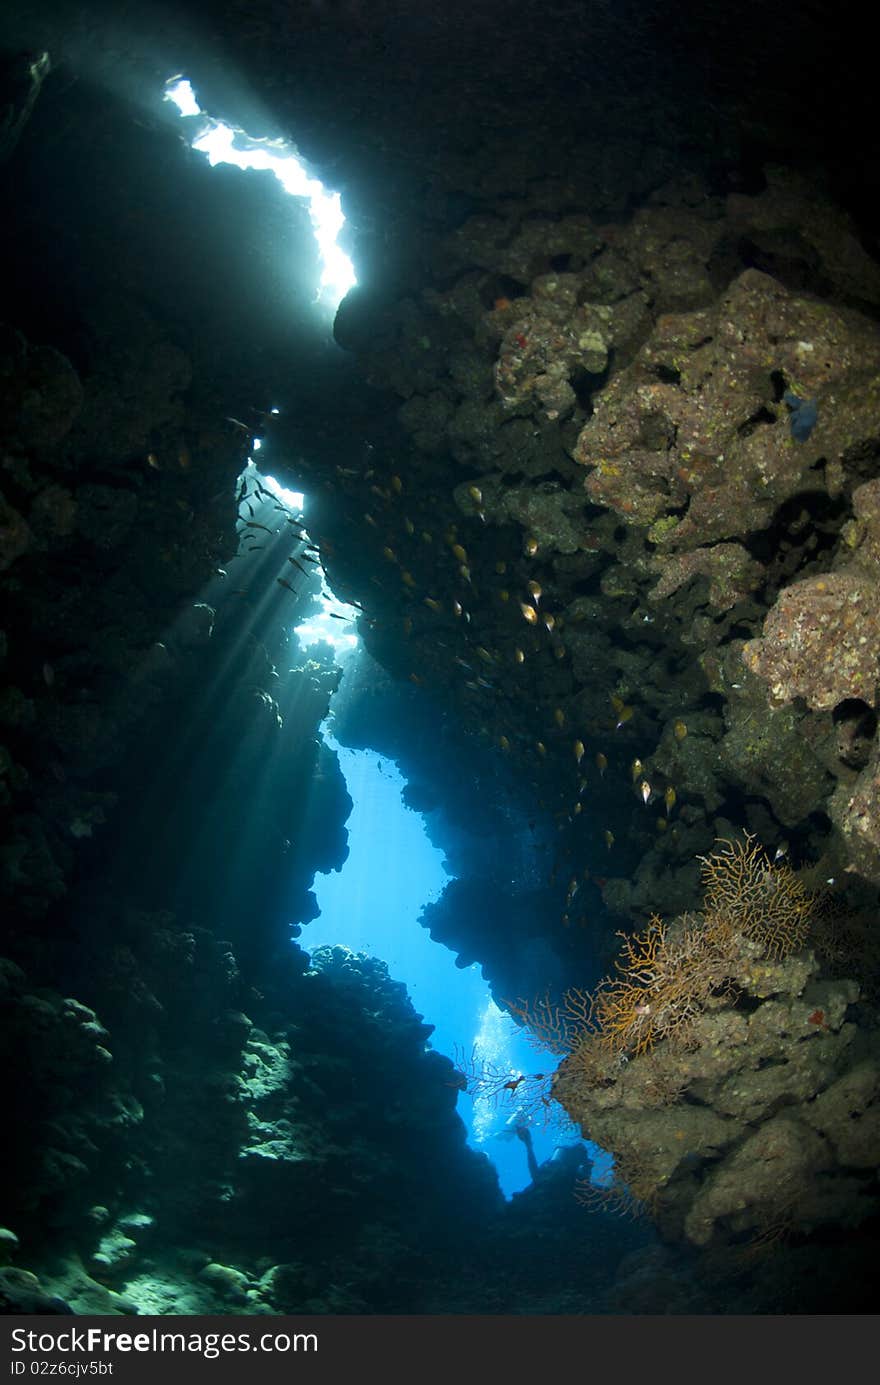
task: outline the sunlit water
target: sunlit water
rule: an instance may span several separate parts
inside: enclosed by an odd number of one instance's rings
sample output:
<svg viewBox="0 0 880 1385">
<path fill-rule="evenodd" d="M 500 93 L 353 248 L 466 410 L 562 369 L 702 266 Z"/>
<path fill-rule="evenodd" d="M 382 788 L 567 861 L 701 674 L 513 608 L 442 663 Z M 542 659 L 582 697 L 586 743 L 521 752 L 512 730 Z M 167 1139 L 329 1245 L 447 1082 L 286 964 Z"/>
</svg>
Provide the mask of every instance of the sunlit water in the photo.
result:
<svg viewBox="0 0 880 1385">
<path fill-rule="evenodd" d="M 320 299 L 334 310 L 348 291 L 357 281 L 351 260 L 339 246 L 338 239 L 345 223 L 339 194 L 326 189 L 319 179 L 310 174 L 295 148 L 287 142 L 254 137 L 204 112 L 188 79 L 179 75 L 167 80 L 164 97 L 177 108 L 182 117 L 193 122 L 191 141 L 193 149 L 205 154 L 211 165 L 231 164 L 243 169 L 272 172 L 288 195 L 303 199 L 307 204 L 322 267 L 316 302 Z"/>
<path fill-rule="evenodd" d="M 494 1072 L 515 1074 L 555 1066 L 552 1057 L 538 1056 L 514 1021 L 496 1006 L 478 965 L 459 969 L 451 952 L 433 940 L 418 921 L 422 908 L 439 897 L 449 878 L 441 852 L 430 843 L 422 817 L 404 804 L 401 795 L 405 782 L 394 762 L 371 751 L 355 750 L 339 745 L 325 729 L 325 741 L 336 753 L 354 805 L 348 824 L 350 854 L 340 871 L 317 876 L 314 887 L 321 914 L 304 932 L 299 944 L 310 951 L 324 945 L 341 945 L 386 961 L 392 979 L 404 982 L 415 1007 L 434 1028 L 430 1043 L 437 1051 L 478 1069 L 486 1065 Z M 551 1129 L 542 1110 L 525 1118 L 518 1092 L 504 1091 L 489 1100 L 460 1093 L 458 1109 L 468 1129 L 470 1143 L 491 1157 L 507 1197 L 530 1183 L 525 1148 L 513 1135 L 513 1125 L 527 1120 L 538 1162 L 549 1157 L 558 1143 L 575 1143 L 577 1131 L 564 1131 L 557 1117 Z"/>
</svg>

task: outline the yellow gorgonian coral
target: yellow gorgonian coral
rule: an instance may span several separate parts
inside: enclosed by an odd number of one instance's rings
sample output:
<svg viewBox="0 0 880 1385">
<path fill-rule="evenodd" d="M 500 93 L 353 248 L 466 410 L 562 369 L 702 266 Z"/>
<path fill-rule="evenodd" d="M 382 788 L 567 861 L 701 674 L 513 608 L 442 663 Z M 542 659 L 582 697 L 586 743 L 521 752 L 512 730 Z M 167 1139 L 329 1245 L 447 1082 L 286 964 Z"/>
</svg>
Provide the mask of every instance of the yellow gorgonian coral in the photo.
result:
<svg viewBox="0 0 880 1385">
<path fill-rule="evenodd" d="M 747 833 L 744 841 L 723 841 L 719 843 L 721 849 L 708 856 L 698 858 L 703 864 L 702 879 L 705 893 L 703 911 L 705 917 L 757 943 L 768 957 L 778 960 L 803 947 L 806 941 L 814 899 L 787 864 L 773 864 L 755 838 Z"/>
<path fill-rule="evenodd" d="M 711 994 L 726 984 L 736 952 L 735 938 L 727 930 L 709 926 L 702 916 L 684 916 L 675 927 L 669 927 L 655 916 L 644 931 L 631 937 L 624 936 L 621 954 L 615 964 L 617 974 L 601 984 L 593 997 L 592 1017 L 604 1049 L 634 1055 L 650 1050 L 661 1038 L 687 1044 L 690 1027 Z"/>
<path fill-rule="evenodd" d="M 744 842 L 719 840 L 715 853 L 699 858 L 703 866 L 704 908 L 697 914 L 687 914 L 668 925 L 655 915 L 640 933 L 624 935 L 614 971 L 592 993 L 569 989 L 560 1001 L 519 1002 L 509 1007 L 527 1026 L 537 1046 L 568 1054 L 579 1070 L 601 1081 L 604 1065 L 651 1051 L 660 1040 L 686 1047 L 693 1039 L 693 1024 L 710 999 L 734 986 L 749 942 L 767 958 L 778 960 L 804 946 L 815 901 L 788 865 L 772 863 L 754 837 L 746 835 Z"/>
</svg>

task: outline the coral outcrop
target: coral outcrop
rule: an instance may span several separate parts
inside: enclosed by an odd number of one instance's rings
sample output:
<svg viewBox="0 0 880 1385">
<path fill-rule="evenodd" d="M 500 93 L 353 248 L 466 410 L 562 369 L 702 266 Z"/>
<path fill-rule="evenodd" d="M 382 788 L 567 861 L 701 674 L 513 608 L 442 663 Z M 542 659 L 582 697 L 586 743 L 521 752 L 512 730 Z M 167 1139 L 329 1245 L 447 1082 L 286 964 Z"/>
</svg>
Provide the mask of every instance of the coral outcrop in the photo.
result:
<svg viewBox="0 0 880 1385">
<path fill-rule="evenodd" d="M 667 926 L 657 920 L 635 938 L 625 938 L 615 973 L 589 996 L 570 991 L 560 1009 L 524 1007 L 523 1014 L 539 1038 L 566 1051 L 549 1091 L 588 1136 L 615 1155 L 614 1181 L 606 1191 L 586 1184 L 581 1196 L 644 1205 L 667 1237 L 700 1245 L 745 1241 L 758 1244 L 835 1225 L 855 1225 L 877 1213 L 877 1195 L 870 1172 L 878 1157 L 878 1067 L 871 1055 L 871 1017 L 857 1019 L 858 983 L 824 976 L 806 944 L 812 919 L 819 928 L 821 906 L 786 865 L 773 865 L 753 840 L 724 844 L 704 860 L 704 909 Z"/>
</svg>

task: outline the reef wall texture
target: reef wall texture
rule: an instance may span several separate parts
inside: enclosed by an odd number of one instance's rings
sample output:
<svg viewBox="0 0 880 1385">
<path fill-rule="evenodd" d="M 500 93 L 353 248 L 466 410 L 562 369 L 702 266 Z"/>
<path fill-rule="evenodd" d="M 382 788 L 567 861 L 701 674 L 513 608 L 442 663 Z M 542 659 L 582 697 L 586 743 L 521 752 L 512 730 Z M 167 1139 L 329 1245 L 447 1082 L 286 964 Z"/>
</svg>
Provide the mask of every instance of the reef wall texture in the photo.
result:
<svg viewBox="0 0 880 1385">
<path fill-rule="evenodd" d="M 0 1187 L 0 1302 L 15 1312 L 862 1312 L 877 1285 L 877 1023 L 880 749 L 877 732 L 880 437 L 880 266 L 868 212 L 880 175 L 862 134 L 871 108 L 843 36 L 817 6 L 771 33 L 761 5 L 713 15 L 557 0 L 520 16 L 489 0 L 460 16 L 389 3 L 291 8 L 258 0 L 156 16 L 61 3 L 4 22 L 2 177 L 10 216 L 0 229 L 8 292 L 0 338 L 0 1049 L 16 1123 Z M 560 1159 L 508 1206 L 454 1112 L 462 1075 L 425 1045 L 430 1030 L 378 961 L 331 950 L 310 963 L 295 942 L 314 914 L 313 873 L 343 864 L 348 795 L 317 733 L 339 681 L 326 650 L 306 659 L 289 630 L 313 606 L 319 580 L 291 570 L 291 512 L 240 481 L 255 436 L 267 471 L 308 496 L 308 524 L 332 587 L 361 606 L 359 633 L 384 675 L 353 680 L 335 704 L 343 738 L 397 755 L 459 877 L 423 922 L 525 1019 L 575 1008 L 549 1092 L 618 1163 L 616 1184 L 574 1211 L 575 1165 Z M 215 113 L 298 142 L 342 197 L 360 282 L 330 323 L 315 316 L 311 225 L 271 181 L 210 167 L 184 144 L 161 84 L 186 69 Z M 756 839 L 748 899 L 766 923 L 782 899 L 793 909 L 785 943 L 714 904 L 700 869 L 722 839 L 735 853 Z M 699 978 L 658 1013 L 657 977 Z M 619 998 L 629 974 L 629 1019 L 592 998 Z"/>
<path fill-rule="evenodd" d="M 834 869 L 854 867 L 876 884 L 876 813 L 865 805 L 870 768 L 856 780 L 838 725 L 870 717 L 877 683 L 872 514 L 876 483 L 864 480 L 876 451 L 879 344 L 874 318 L 849 306 L 856 294 L 871 313 L 879 295 L 876 266 L 856 244 L 848 219 L 828 207 L 815 227 L 815 195 L 791 174 L 770 169 L 764 193 L 721 200 L 695 184 L 663 186 L 627 224 L 596 229 L 585 212 L 548 219 L 526 204 L 498 218 L 472 218 L 444 244 L 446 283 L 382 311 L 354 291 L 340 309 L 336 332 L 343 344 L 363 342 L 369 376 L 403 396 L 398 417 L 427 465 L 448 439 L 463 474 L 448 521 L 429 521 L 417 495 L 391 493 L 362 538 L 392 559 L 408 606 L 413 669 L 444 660 L 441 632 L 457 655 L 462 702 L 490 721 L 496 741 L 550 785 L 555 807 L 569 818 L 597 754 L 619 769 L 633 750 L 656 799 L 669 787 L 688 800 L 682 826 L 644 856 L 685 848 L 732 791 L 754 787 L 779 824 L 794 827 L 820 812 L 833 824 L 822 845 Z M 763 236 L 774 247 L 776 276 L 742 265 L 743 243 L 754 260 Z M 812 401 L 816 416 L 807 436 L 798 436 L 788 398 Z M 859 797 L 858 838 L 835 797 L 844 783 Z M 805 279 L 807 244 L 819 296 L 788 287 Z M 727 655 L 752 630 L 740 660 Z"/>
</svg>

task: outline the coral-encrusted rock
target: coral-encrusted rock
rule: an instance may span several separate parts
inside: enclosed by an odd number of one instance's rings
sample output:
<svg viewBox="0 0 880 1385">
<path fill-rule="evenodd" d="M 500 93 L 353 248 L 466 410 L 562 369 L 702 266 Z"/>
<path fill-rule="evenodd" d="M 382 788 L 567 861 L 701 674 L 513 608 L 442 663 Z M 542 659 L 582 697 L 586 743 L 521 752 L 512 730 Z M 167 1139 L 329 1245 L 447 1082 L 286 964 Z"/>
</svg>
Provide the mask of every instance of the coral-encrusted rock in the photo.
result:
<svg viewBox="0 0 880 1385">
<path fill-rule="evenodd" d="M 538 542 L 539 549 L 567 553 L 575 553 L 587 535 L 581 518 L 582 504 L 579 499 L 551 482 L 542 488 L 516 487 L 500 494 L 492 512 L 495 522 L 516 521 Z"/>
<path fill-rule="evenodd" d="M 858 487 L 853 493 L 854 520 L 843 529 L 843 539 L 853 554 L 854 562 L 874 579 L 880 572 L 880 480 L 874 480 Z"/>
<path fill-rule="evenodd" d="M 654 570 L 659 573 L 659 579 L 649 595 L 650 601 L 659 601 L 675 592 L 696 576 L 705 576 L 709 581 L 709 605 L 724 612 L 760 585 L 763 578 L 763 570 L 742 545 L 737 543 L 722 543 L 706 548 L 700 548 L 688 553 L 668 555 L 660 554 L 653 559 Z"/>
<path fill-rule="evenodd" d="M 695 204 L 684 207 L 654 206 L 642 209 L 634 215 L 630 224 L 615 237 L 615 244 L 640 270 L 643 281 L 649 285 L 653 302 L 661 312 L 683 311 L 708 304 L 715 297 L 715 291 L 707 268 L 718 233 L 717 208 L 703 190 Z"/>
<path fill-rule="evenodd" d="M 852 497 L 856 520 L 845 535 L 856 555 L 839 571 L 799 581 L 783 591 L 765 621 L 762 637 L 748 642 L 743 649 L 744 663 L 768 685 L 771 702 L 778 706 L 800 696 L 815 710 L 829 710 L 848 698 L 874 702 L 880 670 L 880 606 L 877 595 L 880 572 L 880 481 L 872 481 L 858 488 Z"/>
<path fill-rule="evenodd" d="M 791 826 L 803 821 L 828 794 L 833 783 L 805 732 L 803 714 L 790 706 L 773 711 L 749 697 L 730 700 L 725 710 L 727 730 L 720 748 L 720 755 L 725 770 L 733 782 L 742 785 L 747 791 L 763 793 L 772 801 L 775 815 L 785 824 Z M 757 695 L 764 702 L 763 690 L 758 684 Z"/>
<path fill-rule="evenodd" d="M 796 297 L 768 276 L 751 269 L 739 276 L 714 308 L 662 317 L 631 367 L 617 375 L 597 398 L 594 413 L 579 435 L 573 456 L 591 469 L 584 486 L 593 502 L 611 508 L 634 524 L 651 525 L 650 539 L 665 550 L 686 548 L 766 528 L 780 504 L 808 484 L 813 490 L 820 484 L 812 470 L 822 458 L 838 459 L 845 450 L 876 435 L 876 375 L 880 367 L 880 343 L 873 325 L 857 314 Z M 773 382 L 780 374 L 800 397 L 817 400 L 818 422 L 807 440 L 793 440 L 788 409 L 780 407 Z"/>
<path fill-rule="evenodd" d="M 832 1142 L 841 1163 L 858 1168 L 872 1168 L 880 1164 L 880 1069 L 875 1061 L 868 1059 L 849 1071 L 816 1098 L 804 1115 L 810 1124 Z"/>
<path fill-rule="evenodd" d="M 704 1245 L 731 1231 L 763 1238 L 780 1230 L 872 1216 L 877 1208 L 852 1181 L 850 1163 L 864 1167 L 876 1135 L 876 1073 L 818 1103 L 840 1080 L 861 1037 L 852 1008 L 860 999 L 860 986 L 851 979 L 820 980 L 814 953 L 796 947 L 784 956 L 740 932 L 722 963 L 733 986 L 717 985 L 689 1026 L 686 1041 L 655 1036 L 641 1052 L 633 1042 L 622 1063 L 609 1040 L 610 1024 L 599 1034 L 576 1033 L 554 1083 L 553 1096 L 586 1133 L 616 1156 L 618 1191 L 648 1203 L 667 1237 Z M 707 889 L 704 925 L 716 928 L 726 906 L 733 917 L 751 897 L 740 874 Z M 780 871 L 761 905 L 763 929 L 768 927 L 767 900 L 776 904 L 795 878 Z M 783 909 L 784 925 L 795 945 L 801 897 L 796 889 Z M 652 1002 L 629 1012 L 641 1022 L 664 1005 L 654 993 Z M 850 1145 L 845 1131 L 856 1111 L 863 1119 L 861 1138 Z M 769 873 L 758 862 L 754 881 L 760 892 L 767 887 Z M 662 951 L 654 949 L 651 962 L 657 976 L 663 973 Z M 669 925 L 669 938 L 690 925 L 685 917 Z M 721 903 L 727 884 L 734 888 L 729 907 Z M 676 934 L 689 949 L 697 935 Z M 821 1189 L 815 1187 L 815 1174 L 822 1172 Z M 739 916 L 744 926 L 751 902 Z"/>
<path fill-rule="evenodd" d="M 495 389 L 508 410 L 521 410 L 539 404 L 550 419 L 566 415 L 576 404 L 576 396 L 569 380 L 578 368 L 599 377 L 607 367 L 609 351 L 616 338 L 613 309 L 605 305 L 577 304 L 579 277 L 571 274 L 540 277 L 533 282 L 531 298 L 517 301 L 513 318 L 506 330 L 495 370 Z"/>
<path fill-rule="evenodd" d="M 829 802 L 829 810 L 832 820 L 845 839 L 851 864 L 856 871 L 875 884 L 880 884 L 880 741 L 876 741 L 869 762 L 856 781 L 855 788 L 842 782 Z"/>
<path fill-rule="evenodd" d="M 825 1140 L 800 1121 L 779 1116 L 758 1129 L 735 1153 L 707 1178 L 692 1205 L 685 1222 L 686 1236 L 695 1244 L 704 1245 L 711 1239 L 715 1224 L 720 1218 L 727 1218 L 734 1230 L 759 1228 L 767 1234 L 788 1222 L 790 1204 L 795 1203 L 812 1179 L 833 1164 L 831 1152 Z"/>
<path fill-rule="evenodd" d="M 472 216 L 448 237 L 443 248 L 445 266 L 448 271 L 471 267 L 490 268 L 493 272 L 506 274 L 524 284 L 528 283 L 550 256 L 569 255 L 590 259 L 602 245 L 589 217 L 578 212 L 554 221 L 545 217 L 529 217 L 512 236 L 509 222 L 490 215 Z"/>
<path fill-rule="evenodd" d="M 878 676 L 878 652 L 880 636 L 880 609 L 875 585 L 848 571 L 807 579 L 784 590 L 765 620 L 762 638 L 748 642 L 742 654 L 748 667 L 767 683 L 772 704 L 779 706 L 801 696 L 813 710 L 829 710 L 848 697 L 872 700 Z"/>
<path fill-rule="evenodd" d="M 873 303 L 880 303 L 880 269 L 862 245 L 851 220 L 844 212 L 818 197 L 807 179 L 790 169 L 769 166 L 765 171 L 767 186 L 758 196 L 734 193 L 727 200 L 727 213 L 738 234 L 748 236 L 763 260 L 795 266 L 818 256 L 822 274 L 845 296 Z"/>
</svg>

